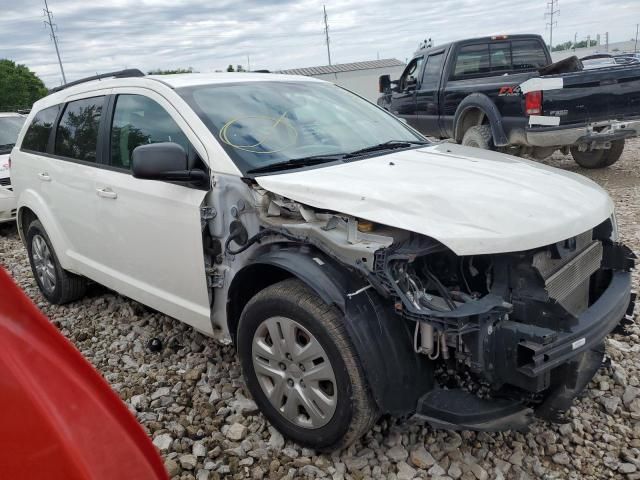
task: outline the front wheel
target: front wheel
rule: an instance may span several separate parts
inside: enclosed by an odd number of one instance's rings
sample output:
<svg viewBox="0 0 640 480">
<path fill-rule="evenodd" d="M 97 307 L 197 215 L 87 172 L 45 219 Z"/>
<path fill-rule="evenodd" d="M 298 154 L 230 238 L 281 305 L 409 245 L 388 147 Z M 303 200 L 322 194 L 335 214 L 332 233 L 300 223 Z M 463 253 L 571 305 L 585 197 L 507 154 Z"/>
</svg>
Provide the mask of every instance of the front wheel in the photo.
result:
<svg viewBox="0 0 640 480">
<path fill-rule="evenodd" d="M 588 151 L 580 151 L 577 146 L 573 146 L 570 150 L 573 158 L 582 168 L 593 169 L 604 168 L 614 164 L 621 156 L 624 149 L 625 139 L 611 141 L 611 149 L 599 149 Z"/>
<path fill-rule="evenodd" d="M 272 424 L 288 438 L 300 444 L 323 450 L 336 450 L 346 447 L 370 429 L 378 414 L 369 393 L 362 368 L 345 330 L 342 316 L 334 307 L 326 304 L 298 279 L 289 279 L 268 287 L 253 297 L 243 310 L 238 329 L 238 353 L 248 388 L 263 413 Z"/>
</svg>

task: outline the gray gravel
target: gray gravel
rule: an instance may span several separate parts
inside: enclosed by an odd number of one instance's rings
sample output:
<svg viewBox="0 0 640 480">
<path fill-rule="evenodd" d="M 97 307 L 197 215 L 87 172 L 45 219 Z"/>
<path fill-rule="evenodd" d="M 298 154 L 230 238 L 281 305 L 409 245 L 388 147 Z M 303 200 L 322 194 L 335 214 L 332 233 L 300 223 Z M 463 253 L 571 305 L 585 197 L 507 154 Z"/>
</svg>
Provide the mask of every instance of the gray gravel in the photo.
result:
<svg viewBox="0 0 640 480">
<path fill-rule="evenodd" d="M 268 424 L 245 393 L 240 369 L 232 348 L 219 345 L 177 321 L 97 286 L 83 300 L 63 307 L 48 305 L 38 291 L 14 226 L 0 228 L 0 261 L 26 292 L 60 330 L 105 377 L 138 418 L 161 453 L 172 477 L 181 479 L 254 478 L 410 479 L 415 478 L 472 479 L 585 478 L 607 478 L 640 479 L 640 388 L 638 326 L 634 324 L 630 337 L 616 336 L 607 343 L 613 367 L 601 370 L 591 383 L 588 390 L 570 411 L 570 423 L 558 426 L 537 421 L 526 434 L 510 432 L 502 433 L 444 432 L 407 420 L 383 419 L 362 440 L 345 451 L 323 456 L 288 442 Z M 577 167 L 568 156 L 556 155 L 544 163 L 589 176 L 607 189 L 616 203 L 621 238 L 636 251 L 640 251 L 640 140 L 629 141 L 622 160 L 609 169 L 591 172 Z M 157 354 L 145 348 L 149 338 L 162 338 L 165 348 Z M 640 272 L 634 272 L 634 284 L 637 291 Z"/>
</svg>

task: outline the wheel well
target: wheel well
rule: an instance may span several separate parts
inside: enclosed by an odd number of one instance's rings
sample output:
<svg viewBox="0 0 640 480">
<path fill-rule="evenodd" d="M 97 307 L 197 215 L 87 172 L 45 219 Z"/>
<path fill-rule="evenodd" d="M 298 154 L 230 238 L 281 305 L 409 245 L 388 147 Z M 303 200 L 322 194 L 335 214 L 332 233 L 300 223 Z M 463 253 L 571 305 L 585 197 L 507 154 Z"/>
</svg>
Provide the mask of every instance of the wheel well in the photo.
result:
<svg viewBox="0 0 640 480">
<path fill-rule="evenodd" d="M 489 124 L 489 118 L 480 108 L 473 107 L 466 110 L 462 115 L 458 121 L 457 128 L 455 129 L 456 135 L 455 141 L 461 142 L 464 135 L 469 128 L 485 124 Z"/>
<path fill-rule="evenodd" d="M 25 241 L 26 237 L 27 229 L 31 222 L 38 218 L 36 214 L 32 210 L 27 207 L 23 207 L 19 210 L 17 218 L 18 224 L 18 228 L 21 234 L 23 241 Z"/>
<path fill-rule="evenodd" d="M 235 344 L 237 334 L 237 330 L 240 316 L 245 306 L 253 296 L 265 288 L 271 285 L 293 276 L 290 272 L 282 268 L 266 264 L 255 264 L 246 267 L 235 275 L 233 282 L 229 290 L 227 309 L 227 323 L 230 334 Z"/>
</svg>

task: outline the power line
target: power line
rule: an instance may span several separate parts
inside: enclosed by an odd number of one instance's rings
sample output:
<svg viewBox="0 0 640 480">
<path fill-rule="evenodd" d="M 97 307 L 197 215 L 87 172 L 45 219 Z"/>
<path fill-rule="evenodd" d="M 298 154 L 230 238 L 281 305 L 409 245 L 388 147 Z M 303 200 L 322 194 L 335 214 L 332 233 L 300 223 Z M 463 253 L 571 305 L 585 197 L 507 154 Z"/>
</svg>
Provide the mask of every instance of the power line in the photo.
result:
<svg viewBox="0 0 640 480">
<path fill-rule="evenodd" d="M 557 26 L 557 21 L 554 21 L 554 15 L 558 15 L 560 13 L 558 7 L 558 0 L 549 0 L 547 3 L 547 7 L 548 11 L 545 14 L 545 18 L 549 17 L 550 21 L 546 24 L 550 30 L 550 38 L 549 42 L 550 50 L 554 49 L 553 48 L 553 30 L 554 26 Z"/>
<path fill-rule="evenodd" d="M 65 84 L 67 83 L 59 51 L 57 38 L 55 32 L 55 24 L 52 23 L 51 14 L 52 12 L 48 9 L 47 0 L 44 0 L 45 7 L 44 12 L 47 16 L 48 20 L 45 20 L 44 23 L 49 26 L 51 33 L 51 37 L 54 43 L 55 48 L 60 68 L 62 76 L 63 82 Z"/>
<path fill-rule="evenodd" d="M 328 64 L 332 66 L 331 60 L 330 47 L 330 43 L 329 30 L 327 14 L 326 10 L 326 6 L 323 5 L 324 16 L 325 32 L 326 43 L 328 59 Z"/>
</svg>

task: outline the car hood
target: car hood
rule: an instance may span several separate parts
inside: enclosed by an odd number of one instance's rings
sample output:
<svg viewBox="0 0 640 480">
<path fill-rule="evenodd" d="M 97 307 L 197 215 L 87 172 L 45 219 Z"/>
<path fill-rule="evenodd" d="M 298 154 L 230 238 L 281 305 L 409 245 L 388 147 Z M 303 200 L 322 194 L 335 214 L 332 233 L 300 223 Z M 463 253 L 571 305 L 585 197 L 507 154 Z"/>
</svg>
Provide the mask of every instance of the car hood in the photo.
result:
<svg viewBox="0 0 640 480">
<path fill-rule="evenodd" d="M 582 176 L 511 156 L 448 143 L 401 151 L 377 157 L 328 166 L 257 177 L 256 182 L 266 190 L 316 208 L 331 210 L 386 225 L 419 233 L 436 239 L 459 255 L 486 254 L 525 250 L 561 241 L 591 229 L 613 215 L 613 204 L 607 193 L 595 183 Z"/>
</svg>

